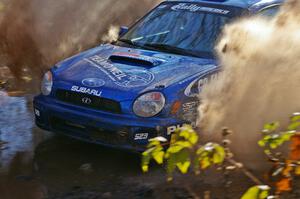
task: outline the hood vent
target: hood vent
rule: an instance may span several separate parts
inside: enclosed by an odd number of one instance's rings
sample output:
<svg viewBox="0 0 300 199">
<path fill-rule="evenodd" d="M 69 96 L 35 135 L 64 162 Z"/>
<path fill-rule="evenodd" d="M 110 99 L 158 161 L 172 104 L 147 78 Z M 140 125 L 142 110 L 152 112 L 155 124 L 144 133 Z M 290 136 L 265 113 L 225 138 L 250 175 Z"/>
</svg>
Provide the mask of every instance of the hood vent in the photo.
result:
<svg viewBox="0 0 300 199">
<path fill-rule="evenodd" d="M 109 57 L 109 60 L 115 63 L 125 64 L 129 65 L 140 66 L 149 67 L 153 67 L 158 65 L 162 63 L 162 60 L 157 59 L 150 57 L 141 55 L 129 54 L 124 55 L 120 54 L 114 54 Z"/>
</svg>

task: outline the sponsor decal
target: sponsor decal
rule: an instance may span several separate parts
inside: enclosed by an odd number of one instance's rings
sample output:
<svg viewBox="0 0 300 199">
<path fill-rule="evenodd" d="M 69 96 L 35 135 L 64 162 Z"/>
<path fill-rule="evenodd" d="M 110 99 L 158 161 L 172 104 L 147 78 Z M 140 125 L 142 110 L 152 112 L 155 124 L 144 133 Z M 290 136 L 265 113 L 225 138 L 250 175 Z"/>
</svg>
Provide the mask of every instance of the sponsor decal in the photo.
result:
<svg viewBox="0 0 300 199">
<path fill-rule="evenodd" d="M 84 59 L 88 62 L 99 69 L 104 73 L 117 85 L 122 87 L 131 88 L 135 87 L 146 86 L 153 82 L 154 78 L 154 74 L 150 72 L 145 70 L 139 70 L 139 69 L 127 71 L 123 71 L 117 67 L 110 63 L 105 59 L 100 56 L 96 55 L 86 59 Z"/>
<path fill-rule="evenodd" d="M 95 88 L 101 87 L 101 86 L 105 85 L 105 81 L 101 79 L 95 78 L 88 78 L 83 80 L 82 79 L 82 84 L 85 86 Z"/>
<path fill-rule="evenodd" d="M 183 10 L 192 12 L 196 12 L 201 11 L 213 13 L 226 15 L 230 13 L 230 11 L 228 10 L 224 10 L 219 8 L 215 8 L 202 6 L 196 4 L 180 3 L 176 5 L 171 7 L 171 9 L 175 11 L 179 10 Z"/>
<path fill-rule="evenodd" d="M 188 113 L 193 111 L 196 110 L 199 104 L 199 102 L 197 101 L 191 101 L 193 102 L 188 102 L 183 104 L 182 107 L 182 109 L 184 113 Z"/>
<path fill-rule="evenodd" d="M 198 107 L 200 102 L 198 101 L 191 101 L 193 102 L 188 102 L 183 104 L 182 107 L 182 119 L 191 123 L 191 125 L 193 128 L 196 127 L 198 116 Z"/>
<path fill-rule="evenodd" d="M 140 134 L 135 134 L 134 140 L 144 140 L 148 139 L 149 134 L 147 133 L 138 133 Z"/>
<path fill-rule="evenodd" d="M 100 97 L 102 93 L 102 91 L 99 91 L 97 90 L 84 87 L 74 86 L 72 86 L 71 91 L 73 91 L 81 93 L 88 94 Z"/>
<path fill-rule="evenodd" d="M 184 94 L 188 97 L 198 97 L 198 96 L 202 89 L 204 85 L 205 85 L 211 81 L 212 81 L 218 78 L 218 73 L 216 73 L 212 75 L 211 76 L 199 79 L 197 79 L 191 82 L 187 87 L 184 92 Z"/>
<path fill-rule="evenodd" d="M 170 135 L 174 133 L 178 130 L 179 130 L 187 124 L 177 124 L 179 125 L 175 125 L 173 126 L 167 127 L 167 135 Z"/>
</svg>

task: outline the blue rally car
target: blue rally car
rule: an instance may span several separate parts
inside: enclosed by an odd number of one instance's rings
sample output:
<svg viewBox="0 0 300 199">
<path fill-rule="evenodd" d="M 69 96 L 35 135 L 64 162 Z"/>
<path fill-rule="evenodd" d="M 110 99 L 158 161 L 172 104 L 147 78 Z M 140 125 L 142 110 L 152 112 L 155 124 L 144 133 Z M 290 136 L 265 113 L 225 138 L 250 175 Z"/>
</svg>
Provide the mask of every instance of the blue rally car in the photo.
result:
<svg viewBox="0 0 300 199">
<path fill-rule="evenodd" d="M 213 81 L 220 68 L 214 54 L 214 46 L 224 25 L 241 16 L 257 14 L 271 16 L 275 14 L 283 2 L 282 0 L 184 0 L 180 1 L 170 0 L 160 4 L 130 28 L 122 27 L 118 41 L 111 44 L 102 45 L 76 55 L 57 64 L 44 75 L 41 88 L 42 93 L 34 99 L 34 109 L 37 126 L 43 129 L 67 135 L 71 137 L 102 145 L 137 151 L 143 151 L 150 138 L 161 136 L 170 139 L 172 133 L 185 124 L 195 125 L 198 117 L 197 108 L 200 102 L 198 96 L 202 86 L 209 81 Z"/>
</svg>

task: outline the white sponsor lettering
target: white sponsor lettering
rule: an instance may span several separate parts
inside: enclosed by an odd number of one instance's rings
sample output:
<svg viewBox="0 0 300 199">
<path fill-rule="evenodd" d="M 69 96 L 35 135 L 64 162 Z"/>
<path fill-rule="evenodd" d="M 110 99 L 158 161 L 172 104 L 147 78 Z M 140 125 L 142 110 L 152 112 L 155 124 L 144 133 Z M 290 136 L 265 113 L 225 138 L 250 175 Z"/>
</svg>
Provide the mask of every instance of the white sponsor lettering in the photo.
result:
<svg viewBox="0 0 300 199">
<path fill-rule="evenodd" d="M 107 61 L 107 60 L 102 57 L 98 55 L 96 55 L 84 60 L 86 60 L 93 66 L 98 68 L 99 69 L 110 78 L 113 82 L 119 86 L 129 88 L 144 86 L 146 86 L 153 82 L 154 78 L 154 75 L 150 71 L 137 69 L 129 70 L 125 72 L 120 69 Z"/>
<path fill-rule="evenodd" d="M 112 75 L 119 80 L 123 80 L 121 79 L 127 76 L 123 71 L 122 71 L 113 65 L 109 63 L 103 58 L 97 55 L 92 57 L 89 59 L 100 65 L 108 72 Z"/>
<path fill-rule="evenodd" d="M 139 134 L 135 134 L 134 140 L 144 140 L 148 139 L 149 134 L 147 133 L 141 133 Z"/>
<path fill-rule="evenodd" d="M 184 93 L 187 97 L 197 97 L 201 91 L 203 87 L 211 81 L 216 81 L 214 80 L 218 79 L 218 73 L 214 73 L 216 74 L 212 74 L 211 76 L 199 79 L 197 79 L 190 83 L 185 90 Z"/>
<path fill-rule="evenodd" d="M 225 10 L 217 8 L 208 7 L 200 6 L 196 4 L 195 4 L 180 3 L 172 7 L 171 8 L 171 9 L 176 11 L 177 10 L 186 10 L 192 12 L 203 11 L 213 13 L 221 14 L 225 14 L 225 15 L 231 12 L 229 10 Z"/>
<path fill-rule="evenodd" d="M 189 122 L 194 129 L 196 126 L 198 115 L 198 110 L 197 110 L 199 103 L 199 101 L 196 101 L 192 102 L 188 102 L 183 104 L 182 107 L 182 119 Z"/>
<path fill-rule="evenodd" d="M 179 124 L 181 125 L 176 125 L 168 127 L 167 130 L 167 135 L 170 135 L 176 132 L 176 131 L 181 129 L 185 124 Z"/>
<path fill-rule="evenodd" d="M 93 89 L 91 89 L 83 87 L 76 86 L 72 86 L 71 91 L 75 91 L 76 92 L 88 94 L 100 97 L 102 93 L 103 92 Z"/>
<path fill-rule="evenodd" d="M 185 103 L 182 105 L 182 109 L 184 113 L 192 112 L 196 110 L 197 110 L 197 108 L 199 104 L 199 103 L 198 101 L 195 101 L 191 102 Z"/>
</svg>

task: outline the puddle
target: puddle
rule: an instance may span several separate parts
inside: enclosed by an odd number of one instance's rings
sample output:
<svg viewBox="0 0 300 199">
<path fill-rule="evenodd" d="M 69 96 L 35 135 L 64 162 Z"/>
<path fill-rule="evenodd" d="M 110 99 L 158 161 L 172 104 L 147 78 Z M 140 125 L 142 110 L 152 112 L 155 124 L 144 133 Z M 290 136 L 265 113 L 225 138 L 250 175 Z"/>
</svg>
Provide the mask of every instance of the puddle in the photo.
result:
<svg viewBox="0 0 300 199">
<path fill-rule="evenodd" d="M 0 140 L 5 143 L 3 149 L 0 153 L 0 170 L 6 170 L 15 155 L 16 155 L 20 152 L 29 154 L 25 159 L 31 159 L 34 147 L 40 139 L 32 134 L 33 129 L 33 125 L 32 116 L 30 113 L 30 107 L 29 100 L 24 97 L 9 97 L 6 93 L 2 92 L 0 94 L 0 131 Z"/>
<path fill-rule="evenodd" d="M 142 174 L 140 167 L 140 156 L 137 154 L 114 150 L 96 145 L 82 142 L 40 130 L 35 126 L 32 111 L 32 96 L 20 97 L 12 97 L 3 92 L 0 92 L 0 139 L 2 144 L 0 154 L 0 199 L 34 199 L 51 198 L 55 199 L 60 198 L 66 199 L 73 198 L 74 194 L 80 198 L 121 198 L 124 194 L 131 198 L 142 198 L 138 196 L 148 190 L 147 186 L 153 182 L 164 183 L 165 179 L 163 170 L 158 169 L 153 173 L 146 175 Z"/>
</svg>

